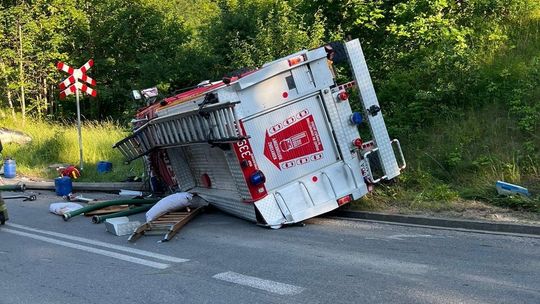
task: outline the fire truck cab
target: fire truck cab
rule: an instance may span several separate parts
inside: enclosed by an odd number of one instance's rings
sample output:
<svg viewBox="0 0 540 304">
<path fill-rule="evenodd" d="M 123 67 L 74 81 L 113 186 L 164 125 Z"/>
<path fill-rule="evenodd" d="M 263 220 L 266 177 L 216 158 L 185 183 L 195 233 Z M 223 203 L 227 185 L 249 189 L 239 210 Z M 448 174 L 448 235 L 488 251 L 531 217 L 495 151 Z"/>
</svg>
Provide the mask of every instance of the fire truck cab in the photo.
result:
<svg viewBox="0 0 540 304">
<path fill-rule="evenodd" d="M 359 41 L 355 39 L 344 43 L 302 51 L 266 64 L 257 70 L 216 82 L 204 84 L 197 88 L 165 99 L 140 111 L 137 115 L 137 121 L 145 121 L 132 134 L 115 145 L 129 161 L 145 156 L 151 161 L 154 173 L 162 178 L 173 191 L 188 191 L 198 195 L 219 209 L 245 219 L 275 228 L 294 223 L 331 211 L 368 193 L 368 185 L 397 177 L 406 164 L 398 140 L 390 140 Z M 341 85 L 336 83 L 332 62 L 336 50 L 344 54 L 355 80 Z M 352 113 L 348 90 L 353 86 L 357 86 L 363 113 Z M 367 123 L 371 132 L 372 140 L 365 142 L 360 138 L 358 124 Z"/>
</svg>

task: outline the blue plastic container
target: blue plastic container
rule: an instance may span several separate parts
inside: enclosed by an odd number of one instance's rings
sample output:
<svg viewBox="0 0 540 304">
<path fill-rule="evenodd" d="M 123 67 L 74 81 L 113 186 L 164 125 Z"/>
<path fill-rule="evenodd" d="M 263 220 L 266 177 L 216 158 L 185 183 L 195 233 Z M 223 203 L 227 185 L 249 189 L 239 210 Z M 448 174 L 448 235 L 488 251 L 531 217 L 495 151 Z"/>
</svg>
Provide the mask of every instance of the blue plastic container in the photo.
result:
<svg viewBox="0 0 540 304">
<path fill-rule="evenodd" d="M 17 177 L 16 176 L 16 164 L 15 160 L 11 159 L 6 159 L 4 162 L 4 177 L 8 179 Z"/>
<path fill-rule="evenodd" d="M 61 177 L 55 178 L 55 186 L 56 194 L 59 196 L 65 196 L 71 193 L 72 193 L 72 181 L 70 177 L 65 176 Z"/>
<path fill-rule="evenodd" d="M 99 161 L 97 165 L 97 172 L 99 173 L 103 173 L 110 172 L 112 169 L 112 164 L 111 162 L 103 161 Z"/>
</svg>

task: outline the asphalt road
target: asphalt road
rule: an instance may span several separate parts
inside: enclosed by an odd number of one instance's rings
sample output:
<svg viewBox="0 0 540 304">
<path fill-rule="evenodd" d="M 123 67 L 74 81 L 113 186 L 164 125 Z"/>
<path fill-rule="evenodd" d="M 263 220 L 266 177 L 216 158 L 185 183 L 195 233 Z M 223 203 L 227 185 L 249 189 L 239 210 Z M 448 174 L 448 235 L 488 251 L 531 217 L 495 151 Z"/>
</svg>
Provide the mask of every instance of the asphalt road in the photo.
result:
<svg viewBox="0 0 540 304">
<path fill-rule="evenodd" d="M 60 201 L 49 193 L 32 202 L 13 200 L 7 202 L 11 220 L 0 228 L 0 303 L 216 303 L 540 303 L 540 239 L 401 226 L 357 221 L 344 221 L 320 218 L 310 220 L 305 227 L 289 227 L 276 230 L 266 229 L 216 211 L 200 215 L 185 227 L 172 242 L 158 244 L 159 236 L 145 236 L 134 244 L 127 243 L 127 236 L 118 237 L 106 232 L 103 224 L 92 224 L 89 218 L 78 216 L 65 223 L 59 216 L 48 213 L 49 202 Z M 131 220 L 143 220 L 143 215 L 131 216 Z"/>
</svg>

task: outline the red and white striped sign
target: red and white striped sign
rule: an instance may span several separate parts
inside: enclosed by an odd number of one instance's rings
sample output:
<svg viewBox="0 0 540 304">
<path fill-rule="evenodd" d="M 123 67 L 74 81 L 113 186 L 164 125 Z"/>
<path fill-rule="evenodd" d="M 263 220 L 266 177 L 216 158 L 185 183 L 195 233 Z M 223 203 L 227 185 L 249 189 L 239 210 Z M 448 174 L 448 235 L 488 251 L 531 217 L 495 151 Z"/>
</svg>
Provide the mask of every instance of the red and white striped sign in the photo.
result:
<svg viewBox="0 0 540 304">
<path fill-rule="evenodd" d="M 90 85 L 95 86 L 96 82 L 95 80 L 86 75 L 86 73 L 93 65 L 93 60 L 91 59 L 78 69 L 74 69 L 68 65 L 62 62 L 58 62 L 57 65 L 58 70 L 63 71 L 71 75 L 59 84 L 59 88 L 63 90 L 60 94 L 60 98 L 62 99 L 69 95 L 74 94 L 77 89 L 93 97 L 97 97 L 97 91 L 78 81 L 80 80 L 89 84 Z"/>
<path fill-rule="evenodd" d="M 78 82 L 74 85 L 72 85 L 67 88 L 60 93 L 60 98 L 63 99 L 67 96 L 75 93 L 77 88 L 78 89 L 93 97 L 97 97 L 97 91 L 80 82 Z"/>
</svg>

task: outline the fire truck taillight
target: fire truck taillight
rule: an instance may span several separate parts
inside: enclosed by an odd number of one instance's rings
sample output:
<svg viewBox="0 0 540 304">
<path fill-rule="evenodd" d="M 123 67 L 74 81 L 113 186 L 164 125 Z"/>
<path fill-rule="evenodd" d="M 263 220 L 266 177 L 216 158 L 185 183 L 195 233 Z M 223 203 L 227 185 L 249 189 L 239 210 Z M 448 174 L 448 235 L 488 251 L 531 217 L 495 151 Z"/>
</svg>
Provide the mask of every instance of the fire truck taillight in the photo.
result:
<svg viewBox="0 0 540 304">
<path fill-rule="evenodd" d="M 258 186 L 263 184 L 266 180 L 265 176 L 262 171 L 258 170 L 257 170 L 253 172 L 250 177 L 250 183 L 254 186 Z"/>
<path fill-rule="evenodd" d="M 363 119 L 362 114 L 358 112 L 354 112 L 351 116 L 350 118 L 352 123 L 358 125 L 362 123 Z"/>
<path fill-rule="evenodd" d="M 353 140 L 352 144 L 354 144 L 352 145 L 358 148 L 362 148 L 363 142 L 361 138 L 356 138 L 358 139 Z"/>
<path fill-rule="evenodd" d="M 353 199 L 351 194 L 348 195 L 343 197 L 342 197 L 337 200 L 338 206 L 341 206 L 352 201 Z"/>
<path fill-rule="evenodd" d="M 306 59 L 305 55 L 298 55 L 300 56 L 293 57 L 289 59 L 288 60 L 289 66 L 293 66 L 302 62 L 306 61 L 307 57 Z"/>
</svg>

